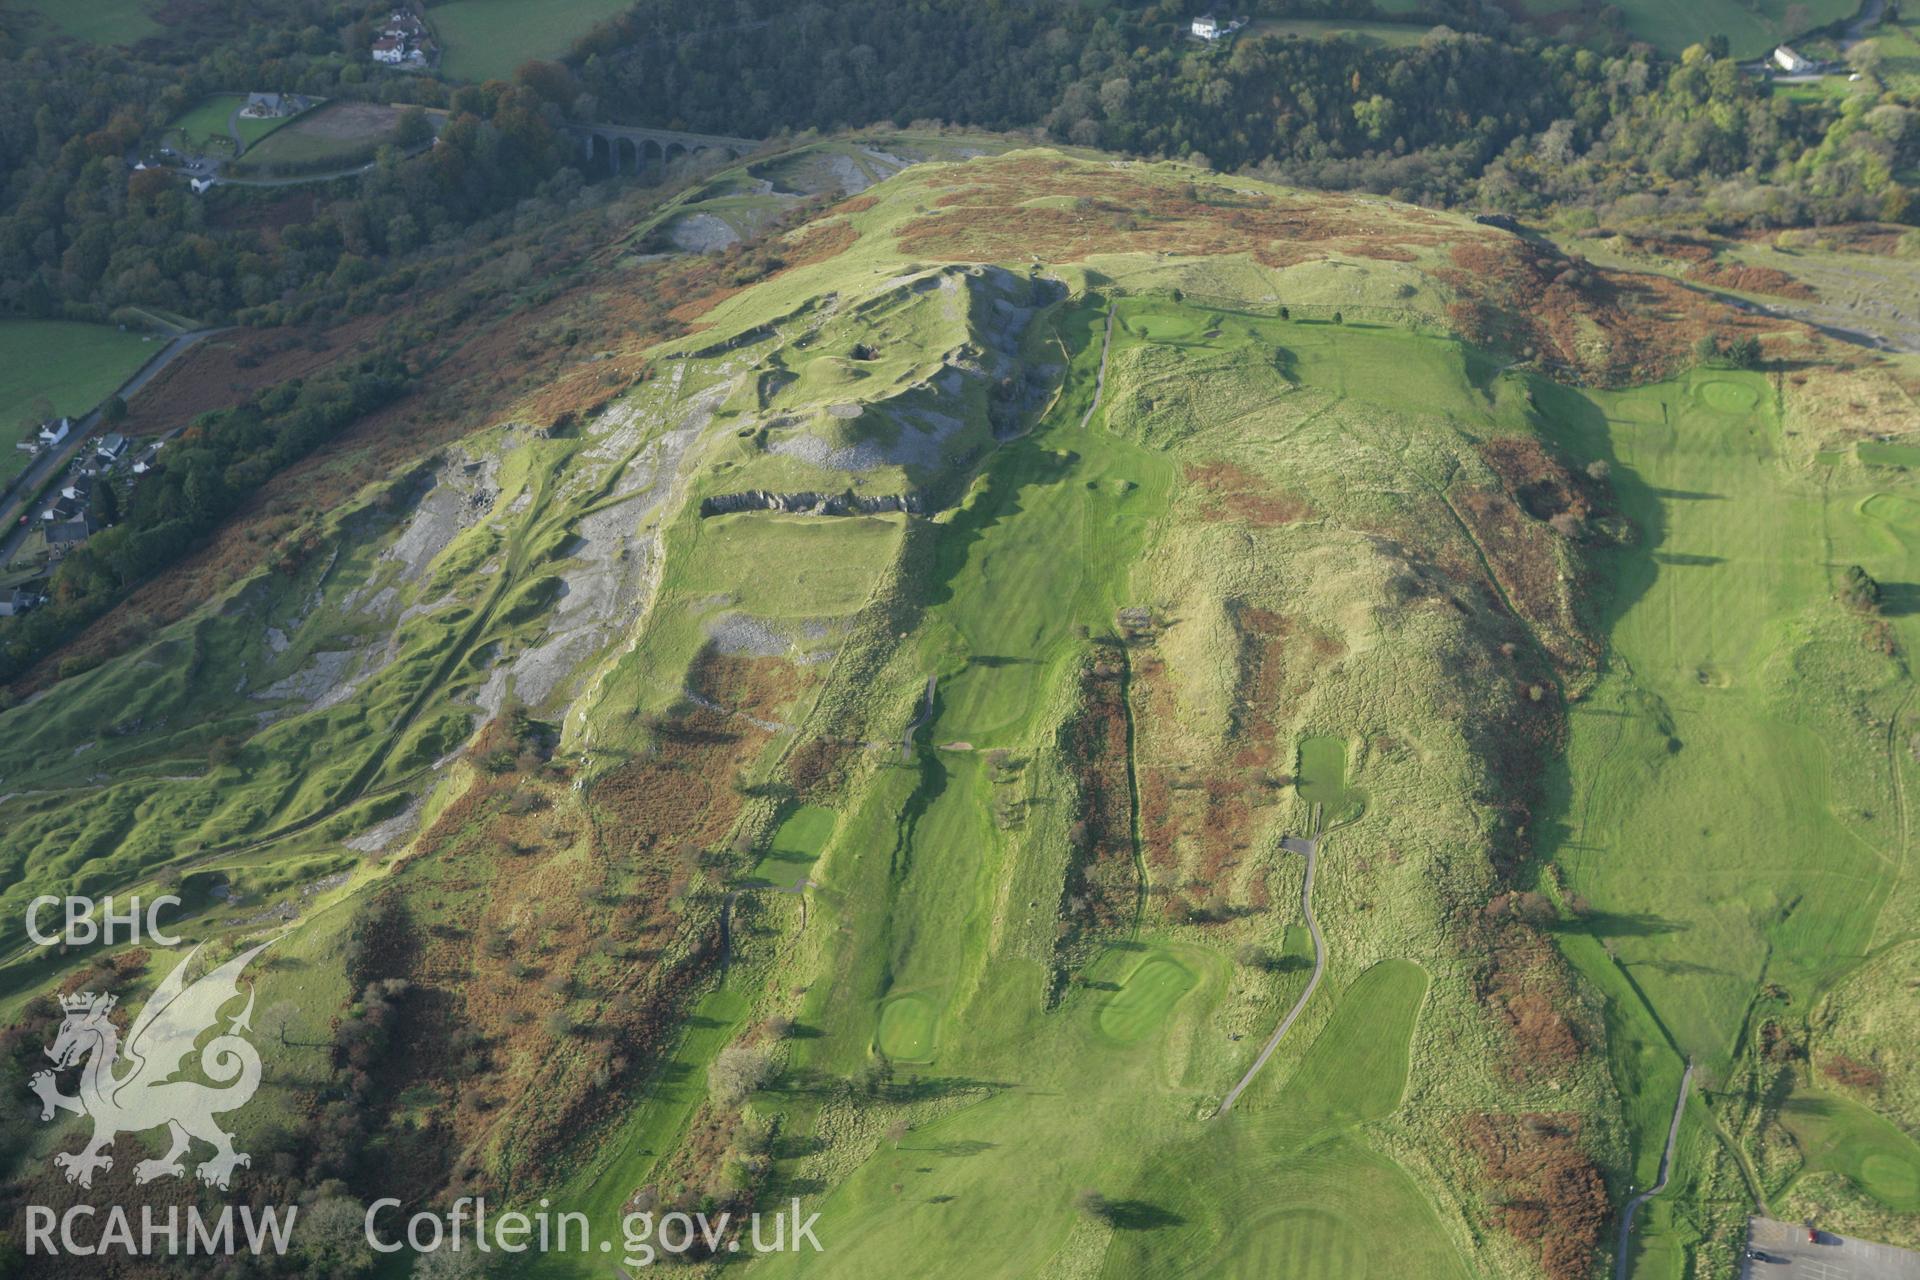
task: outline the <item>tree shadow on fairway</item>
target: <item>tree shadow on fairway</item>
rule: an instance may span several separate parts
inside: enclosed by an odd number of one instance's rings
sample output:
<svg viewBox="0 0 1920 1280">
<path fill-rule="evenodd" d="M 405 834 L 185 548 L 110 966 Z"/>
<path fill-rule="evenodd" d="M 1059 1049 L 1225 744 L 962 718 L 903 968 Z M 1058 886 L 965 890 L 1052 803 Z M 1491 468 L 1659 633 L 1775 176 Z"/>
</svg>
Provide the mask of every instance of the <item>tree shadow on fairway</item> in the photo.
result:
<svg viewBox="0 0 1920 1280">
<path fill-rule="evenodd" d="M 1655 487 L 1650 487 L 1647 491 L 1649 495 L 1664 501 L 1726 501 L 1725 495 L 1703 491 L 1694 491 Z"/>
<path fill-rule="evenodd" d="M 1635 544 L 1595 555 L 1596 564 L 1606 570 L 1603 583 L 1594 590 L 1595 629 L 1609 635 L 1623 614 L 1649 590 L 1662 568 L 1658 554 L 1670 532 L 1663 507 L 1664 501 L 1723 500 L 1719 494 L 1662 489 L 1648 484 L 1633 467 L 1620 461 L 1613 440 L 1614 427 L 1599 406 L 1580 392 L 1543 378 L 1534 378 L 1529 385 L 1537 411 L 1537 424 L 1543 435 L 1566 452 L 1577 466 L 1603 460 L 1609 467 L 1608 481 L 1617 511 L 1631 522 L 1639 534 Z"/>
<path fill-rule="evenodd" d="M 963 1158 L 976 1155 L 989 1150 L 997 1149 L 1000 1144 L 981 1140 L 953 1140 L 951 1141 L 911 1146 L 903 1145 L 900 1150 Z"/>
<path fill-rule="evenodd" d="M 1920 584 L 1912 583 L 1884 582 L 1880 584 L 1879 613 L 1888 616 L 1907 616 L 1920 612 Z"/>
<path fill-rule="evenodd" d="M 822 1098 L 843 1097 L 857 1093 L 894 1102 L 934 1100 L 950 1096 L 989 1095 L 1013 1087 L 1015 1082 L 959 1077 L 916 1076 L 881 1082 L 865 1083 L 834 1072 L 811 1068 L 799 1068 L 786 1073 L 769 1092 Z"/>
<path fill-rule="evenodd" d="M 1183 1225 L 1187 1220 L 1180 1214 L 1143 1200 L 1108 1200 L 1103 1207 L 1102 1215 L 1115 1229 L 1131 1231 L 1150 1231 Z"/>
<path fill-rule="evenodd" d="M 1710 976 L 1740 976 L 1732 970 L 1688 961 L 1637 958 L 1627 963 L 1631 967 L 1642 967 L 1671 976 L 1701 975 Z"/>
<path fill-rule="evenodd" d="M 1665 935 L 1686 931 L 1693 926 L 1651 912 L 1629 913 L 1595 911 L 1574 919 L 1554 921 L 1549 927 L 1552 932 L 1566 934 L 1583 934 L 1597 938 Z"/>
</svg>

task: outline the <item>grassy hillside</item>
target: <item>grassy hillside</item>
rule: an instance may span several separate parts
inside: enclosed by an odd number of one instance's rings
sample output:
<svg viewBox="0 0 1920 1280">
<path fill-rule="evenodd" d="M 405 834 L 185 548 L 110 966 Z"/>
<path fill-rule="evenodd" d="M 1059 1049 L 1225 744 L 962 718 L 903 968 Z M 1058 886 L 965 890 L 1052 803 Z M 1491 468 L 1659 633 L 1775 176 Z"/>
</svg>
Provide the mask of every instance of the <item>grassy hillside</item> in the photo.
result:
<svg viewBox="0 0 1920 1280">
<path fill-rule="evenodd" d="M 1304 194 L 1181 168 L 1021 152 L 961 160 L 954 144 L 759 244 L 720 252 L 676 301 L 677 329 L 631 356 L 626 301 L 603 282 L 572 311 L 527 309 L 526 332 L 569 332 L 570 396 L 535 386 L 325 508 L 290 492 L 257 572 L 0 718 L 0 1010 L 40 1032 L 55 985 L 157 982 L 165 957 L 45 954 L 10 927 L 31 893 L 180 888 L 187 935 L 225 947 L 286 922 L 289 959 L 259 975 L 288 1132 L 241 1121 L 281 1180 L 343 1178 L 361 1198 L 484 1188 L 495 1205 L 550 1198 L 610 1229 L 631 1207 L 805 1201 L 828 1253 L 753 1260 L 770 1273 L 984 1275 L 1588 1276 L 1607 1259 L 1612 1209 L 1653 1178 L 1684 1059 L 1698 1066 L 1671 1189 L 1643 1217 L 1632 1272 L 1642 1279 L 1727 1269 L 1750 1202 L 1899 1240 L 1910 1228 L 1919 1083 L 1896 1048 L 1911 1039 L 1908 851 L 1911 444 L 1829 410 L 1868 396 L 1875 370 L 1838 370 L 1803 330 L 1730 312 L 1661 281 L 1583 283 L 1549 247 L 1395 203 Z M 594 280 L 655 249 L 654 231 L 746 193 L 777 211 L 799 198 L 753 180 L 846 169 L 842 141 L 722 175 L 608 231 Z M 1686 367 L 1702 327 L 1761 334 L 1803 377 Z M 1262 1048 L 1316 973 L 1299 839 L 1313 836 L 1324 973 L 1262 1067 Z M 6 1121 L 27 1179 L 74 1131 Z M 603 1259 L 546 1255 L 534 1275 L 596 1275 Z M 861 154 L 889 168 L 916 144 L 896 137 Z"/>
<path fill-rule="evenodd" d="M 32 33 L 36 36 L 56 34 L 104 45 L 127 45 L 160 32 L 161 28 L 151 15 L 145 0 L 102 0 L 84 5 L 63 4 L 52 0 L 22 0 L 19 7 L 36 15 L 38 22 Z"/>
</svg>

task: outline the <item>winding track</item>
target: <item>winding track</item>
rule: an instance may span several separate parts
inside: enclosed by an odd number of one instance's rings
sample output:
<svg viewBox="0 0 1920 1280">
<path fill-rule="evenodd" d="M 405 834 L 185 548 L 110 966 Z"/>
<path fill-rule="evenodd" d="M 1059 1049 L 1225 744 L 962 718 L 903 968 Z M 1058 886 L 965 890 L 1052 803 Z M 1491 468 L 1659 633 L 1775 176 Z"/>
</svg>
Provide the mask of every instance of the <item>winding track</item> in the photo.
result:
<svg viewBox="0 0 1920 1280">
<path fill-rule="evenodd" d="M 1311 899 L 1320 835 L 1311 838 L 1298 840 L 1297 845 L 1304 846 L 1306 869 L 1302 893 L 1303 914 L 1313 941 L 1315 954 L 1313 970 L 1305 990 L 1278 1026 L 1248 1070 L 1223 1099 L 1215 1115 L 1224 1115 L 1267 1063 L 1283 1038 L 1312 997 L 1323 975 L 1326 953 L 1324 938 L 1312 912 Z"/>
<path fill-rule="evenodd" d="M 1669 1180 L 1677 1135 L 1693 1072 L 1693 1063 L 1689 1059 L 1685 1069 L 1660 1164 L 1658 1181 L 1654 1186 L 1632 1198 L 1625 1207 L 1616 1250 L 1614 1280 L 1625 1280 L 1627 1272 L 1629 1239 L 1637 1210 L 1648 1200 L 1664 1191 Z"/>
</svg>

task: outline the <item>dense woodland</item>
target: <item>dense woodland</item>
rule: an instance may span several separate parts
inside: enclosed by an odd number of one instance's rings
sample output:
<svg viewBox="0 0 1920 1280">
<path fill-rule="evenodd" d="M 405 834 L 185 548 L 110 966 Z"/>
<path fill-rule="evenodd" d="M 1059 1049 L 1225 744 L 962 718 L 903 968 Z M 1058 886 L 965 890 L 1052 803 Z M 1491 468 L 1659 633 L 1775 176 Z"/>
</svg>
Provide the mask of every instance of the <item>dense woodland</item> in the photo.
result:
<svg viewBox="0 0 1920 1280">
<path fill-rule="evenodd" d="M 529 63 L 512 84 L 458 87 L 373 67 L 362 55 L 385 3 L 284 0 L 264 5 L 181 0 L 167 34 L 122 51 L 63 40 L 30 44 L 0 22 L 0 314 L 104 320 L 126 305 L 154 306 L 210 323 L 304 321 L 373 306 L 395 261 L 474 230 L 528 198 L 562 202 L 586 175 L 555 129 L 571 116 L 663 124 L 742 135 L 938 120 L 1137 154 L 1191 158 L 1301 184 L 1364 189 L 1428 202 L 1527 211 L 1581 204 L 1618 218 L 1673 212 L 1761 225 L 1909 215 L 1910 192 L 1897 176 L 1920 162 L 1920 120 L 1891 94 L 1855 94 L 1845 105 L 1793 103 L 1706 49 L 1666 62 L 1639 47 L 1608 55 L 1521 39 L 1498 9 L 1472 0 L 1432 0 L 1417 20 L 1447 23 L 1407 49 L 1256 34 L 1205 48 L 1184 35 L 1185 3 L 1095 9 L 1072 0 L 1005 3 L 737 0 L 733 5 L 647 0 L 589 34 L 565 63 Z M 390 151 L 370 176 L 329 186 L 310 214 L 271 237 L 245 214 L 272 194 L 229 188 L 196 198 L 174 176 L 132 166 L 168 123 L 206 93 L 268 86 L 315 95 L 407 102 L 450 113 L 438 148 L 410 159 Z M 1271 1 L 1267 9 L 1319 16 L 1372 16 L 1367 0 Z"/>
<path fill-rule="evenodd" d="M 123 305 L 155 306 L 208 323 L 282 323 L 370 305 L 372 283 L 396 258 L 449 238 L 532 195 L 562 193 L 579 178 L 561 177 L 566 149 L 552 129 L 559 114 L 528 88 L 499 84 L 461 88 L 376 71 L 364 58 L 372 22 L 389 4 L 285 0 L 264 6 L 174 6 L 201 19 L 128 50 L 99 48 L 68 40 L 24 46 L 5 33 L 6 12 L 0 16 L 0 314 L 107 320 Z M 410 159 L 387 151 L 375 173 L 326 187 L 311 216 L 270 237 L 245 212 L 285 193 L 225 187 L 200 198 L 167 171 L 133 169 L 142 152 L 174 118 L 207 93 L 263 87 L 320 96 L 411 102 L 450 112 L 439 147 Z"/>
<path fill-rule="evenodd" d="M 1431 5 L 1417 20 L 1444 24 L 1409 49 L 1258 34 L 1204 48 L 1184 35 L 1188 4 L 1099 11 L 1072 3 L 892 5 L 875 0 L 790 6 L 775 0 L 742 0 L 726 10 L 685 0 L 647 0 L 583 40 L 572 63 L 584 94 L 571 109 L 738 134 L 938 119 L 996 129 L 1040 128 L 1054 140 L 1139 154 L 1204 158 L 1218 169 L 1251 169 L 1284 182 L 1375 191 L 1421 201 L 1527 210 L 1554 204 L 1594 205 L 1657 190 L 1677 210 L 1760 223 L 1906 216 L 1908 193 L 1893 177 L 1920 159 L 1920 129 L 1909 106 L 1883 93 L 1854 96 L 1846 107 L 1796 104 L 1738 69 L 1722 49 L 1697 49 L 1675 62 L 1619 40 L 1617 53 L 1554 46 L 1515 34 L 1501 14 L 1472 5 Z M 1285 5 L 1289 12 L 1370 15 L 1370 5 Z"/>
</svg>

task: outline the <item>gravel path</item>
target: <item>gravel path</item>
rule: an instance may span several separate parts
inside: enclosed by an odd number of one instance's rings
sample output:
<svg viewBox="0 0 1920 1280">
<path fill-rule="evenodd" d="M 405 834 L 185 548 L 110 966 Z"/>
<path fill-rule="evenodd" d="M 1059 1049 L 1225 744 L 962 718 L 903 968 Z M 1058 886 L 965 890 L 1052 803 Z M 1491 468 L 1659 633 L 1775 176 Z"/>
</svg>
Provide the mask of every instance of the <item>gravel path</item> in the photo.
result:
<svg viewBox="0 0 1920 1280">
<path fill-rule="evenodd" d="M 1323 976 L 1326 952 L 1324 939 L 1312 910 L 1311 902 L 1319 839 L 1318 835 L 1314 839 L 1289 838 L 1282 841 L 1284 847 L 1305 853 L 1306 869 L 1302 893 L 1303 914 L 1314 944 L 1314 967 L 1305 990 L 1280 1023 L 1251 1066 L 1225 1097 L 1216 1114 L 1225 1115 L 1266 1064 L 1313 995 Z"/>
<path fill-rule="evenodd" d="M 1661 1193 L 1667 1187 L 1679 1127 L 1693 1072 L 1693 1063 L 1689 1061 L 1685 1069 L 1660 1164 L 1658 1180 L 1654 1186 L 1632 1198 L 1625 1207 L 1618 1239 L 1614 1271 L 1615 1280 L 1625 1280 L 1628 1266 L 1628 1249 L 1633 1222 L 1638 1210 L 1646 1201 Z"/>
</svg>

